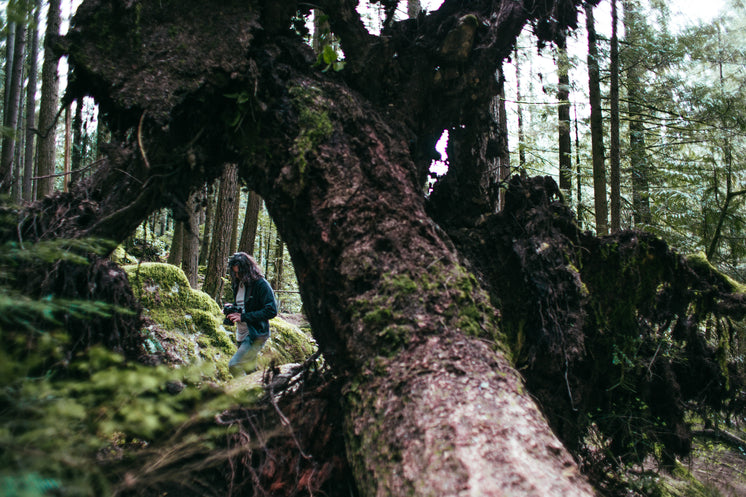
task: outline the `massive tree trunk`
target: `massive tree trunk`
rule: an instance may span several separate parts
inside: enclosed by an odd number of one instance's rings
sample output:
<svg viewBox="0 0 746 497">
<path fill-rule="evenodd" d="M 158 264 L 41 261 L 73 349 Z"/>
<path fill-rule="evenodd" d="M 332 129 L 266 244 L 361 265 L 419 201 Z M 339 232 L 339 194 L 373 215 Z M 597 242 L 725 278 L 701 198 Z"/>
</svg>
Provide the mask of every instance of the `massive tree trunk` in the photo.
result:
<svg viewBox="0 0 746 497">
<path fill-rule="evenodd" d="M 310 88 L 316 112 L 325 114 L 332 125 L 327 138 L 306 153 L 306 173 L 289 166 L 299 159 L 292 149 L 251 161 L 262 166 L 254 183 L 264 187 L 263 196 L 287 243 L 298 275 L 301 292 L 319 344 L 330 362 L 348 378 L 345 394 L 348 451 L 362 495 L 449 495 L 466 489 L 481 496 L 506 492 L 516 495 L 590 494 L 573 468 L 573 461 L 560 447 L 501 348 L 495 313 L 473 276 L 467 272 L 454 250 L 425 213 L 420 184 L 416 179 L 402 132 L 381 121 L 379 116 L 349 91 L 335 84 L 301 77 L 290 83 L 289 101 L 278 102 L 279 107 L 303 109 L 290 95 Z M 267 130 L 265 139 L 277 144 L 295 141 L 298 135 L 281 136 L 293 127 L 286 125 Z M 348 136 L 343 129 L 361 130 L 360 136 Z M 291 213 L 282 208 L 292 201 L 295 208 Z M 286 150 L 279 146 L 269 146 L 273 151 Z"/>
<path fill-rule="evenodd" d="M 344 50 L 348 63 L 340 74 L 328 75 L 311 66 L 315 58 L 300 36 L 286 30 L 301 4 L 237 0 L 213 2 L 193 1 L 137 3 L 112 0 L 86 0 L 79 10 L 65 46 L 76 69 L 70 96 L 94 95 L 117 138 L 108 149 L 107 164 L 93 179 L 84 204 L 96 214 L 77 218 L 82 234 L 122 238 L 152 210 L 162 205 L 183 203 L 189 192 L 220 173 L 219 163 L 238 161 L 240 175 L 263 197 L 293 260 L 304 304 L 322 352 L 343 381 L 344 428 L 349 456 L 362 495 L 592 495 L 592 490 L 549 427 L 510 361 L 497 326 L 497 312 L 449 239 L 427 213 L 423 189 L 434 144 L 444 128 L 454 130 L 449 178 L 431 200 L 430 211 L 445 221 L 464 211 L 468 222 L 475 222 L 488 206 L 476 189 L 488 166 L 488 148 L 483 131 L 487 106 L 499 89 L 493 75 L 531 15 L 543 40 L 555 38 L 557 26 L 575 25 L 576 2 L 470 2 L 468 12 L 459 10 L 459 2 L 446 1 L 436 14 L 389 25 L 381 39 L 366 33 L 351 2 L 328 0 L 319 2 Z"/>
</svg>

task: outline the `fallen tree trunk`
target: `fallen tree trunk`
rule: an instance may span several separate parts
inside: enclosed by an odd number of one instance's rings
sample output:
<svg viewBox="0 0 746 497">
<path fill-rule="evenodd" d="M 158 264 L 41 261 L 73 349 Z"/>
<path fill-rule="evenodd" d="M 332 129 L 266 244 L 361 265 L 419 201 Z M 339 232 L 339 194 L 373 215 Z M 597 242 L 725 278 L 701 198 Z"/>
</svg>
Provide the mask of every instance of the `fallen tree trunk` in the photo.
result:
<svg viewBox="0 0 746 497">
<path fill-rule="evenodd" d="M 439 494 L 500 495 L 505 491 L 513 495 L 592 495 L 568 453 L 554 436 L 508 360 L 496 322 L 497 313 L 446 237 L 424 213 L 424 202 L 407 156 L 406 141 L 353 94 L 332 83 L 301 78 L 290 83 L 286 99 L 275 102 L 291 120 L 265 130 L 263 140 L 272 144 L 273 156 L 252 156 L 257 184 L 287 243 L 300 282 L 304 303 L 323 353 L 345 379 L 343 387 L 348 451 L 363 495 Z M 300 115 L 311 107 L 317 121 L 329 121 L 324 140 L 302 154 L 281 144 L 295 141 Z M 301 167 L 299 157 L 308 162 Z"/>
<path fill-rule="evenodd" d="M 605 296 L 604 285 L 578 269 L 581 262 L 608 266 L 609 245 L 592 238 L 582 240 L 572 223 L 549 208 L 550 217 L 566 225 L 547 224 L 532 204 L 521 215 L 526 231 L 512 219 L 492 217 L 483 176 L 495 147 L 481 136 L 486 106 L 497 91 L 493 72 L 529 19 L 545 41 L 575 22 L 576 2 L 471 2 L 467 11 L 460 2 L 445 2 L 438 12 L 411 21 L 389 22 L 382 37 L 365 32 L 351 3 L 335 0 L 321 2 L 348 56 L 348 70 L 328 75 L 313 67 L 315 57 L 298 35 L 286 30 L 291 23 L 301 32 L 294 3 L 189 1 L 152 3 L 88 0 L 81 6 L 69 35 L 60 43 L 75 69 L 67 99 L 94 95 L 115 137 L 93 179 L 31 208 L 18 228 L 23 239 L 100 236 L 120 242 L 154 209 L 169 205 L 178 215 L 191 191 L 218 175 L 224 163 L 239 163 L 240 176 L 265 199 L 293 258 L 302 296 L 322 352 L 342 381 L 347 449 L 361 490 L 366 494 L 437 493 L 590 494 L 591 490 L 525 390 L 512 362 L 544 358 L 551 367 L 527 369 L 530 384 L 549 411 L 556 430 L 577 454 L 589 418 L 578 407 L 585 385 L 571 370 L 587 371 L 598 365 L 586 357 L 603 357 L 599 384 L 608 392 L 616 388 L 614 333 L 601 333 L 605 320 L 587 319 L 599 303 L 588 296 L 588 288 Z M 635 337 L 641 323 L 650 377 L 676 376 L 675 362 L 659 360 L 660 336 L 668 336 L 672 313 L 680 317 L 674 328 L 694 354 L 704 350 L 710 370 L 715 356 L 695 334 L 700 316 L 687 316 L 689 299 L 665 279 L 678 262 L 660 242 L 646 243 L 640 251 L 634 234 L 624 242 L 630 254 L 659 262 L 665 285 L 651 284 L 623 309 L 632 313 L 619 326 Z M 451 169 L 425 207 L 424 181 L 434 141 L 444 129 L 451 129 Z M 676 430 L 664 433 L 675 454 L 688 451 L 679 399 L 700 394 L 697 388 L 681 394 L 671 389 L 670 415 Z M 674 301 L 660 316 L 638 318 L 637 307 Z M 507 305 L 503 317 L 511 338 L 502 337 L 495 305 Z M 588 348 L 586 337 L 600 337 L 603 356 Z M 467 268 L 476 268 L 488 284 L 491 299 Z M 481 252 L 489 239 L 498 250 L 498 264 L 488 264 L 495 253 Z M 652 399 L 668 384 L 658 382 L 645 394 Z M 720 403 L 731 394 L 720 388 L 712 400 Z M 593 407 L 615 401 L 607 392 Z M 433 219 L 450 229 L 449 239 Z M 508 358 L 506 342 L 517 356 Z"/>
<path fill-rule="evenodd" d="M 84 220 L 83 234 L 122 239 L 143 216 L 163 203 L 180 204 L 197 185 L 215 176 L 223 162 L 239 162 L 241 176 L 263 197 L 291 253 L 304 303 L 322 352 L 343 380 L 347 448 L 360 489 L 364 495 L 592 495 L 592 491 L 526 391 L 501 342 L 495 310 L 446 237 L 425 214 L 421 166 L 415 165 L 411 143 L 434 130 L 407 128 L 388 104 L 372 104 L 338 78 L 311 69 L 312 55 L 299 38 L 286 35 L 275 19 L 288 15 L 268 3 L 222 2 L 218 12 L 207 2 L 181 2 L 176 12 L 167 6 L 89 0 L 82 5 L 64 47 L 77 70 L 69 97 L 92 94 L 109 116 L 114 134 L 122 143 L 116 164 L 77 194 L 97 192 L 98 215 Z M 507 53 L 529 12 L 553 14 L 535 7 L 501 10 L 480 41 L 494 57 Z M 476 106 L 495 86 L 484 76 L 484 91 L 476 98 L 480 74 L 472 72 L 459 79 L 451 75 L 445 91 L 456 97 L 465 90 Z M 473 25 L 468 17 L 454 25 L 461 15 L 454 5 L 444 9 L 439 22 L 456 30 Z M 460 64 L 477 42 L 473 37 L 450 64 Z M 376 69 L 358 65 L 350 78 L 356 80 Z M 495 44 L 501 21 L 510 26 L 509 35 Z M 476 5 L 487 18 L 496 6 L 487 2 Z M 125 200 L 127 191 L 138 191 L 136 201 Z M 451 58 L 435 44 L 428 50 Z M 419 102 L 420 116 L 432 112 Z M 570 2 L 562 9 L 575 11 Z"/>
<path fill-rule="evenodd" d="M 527 202 L 520 221 L 484 215 L 480 176 L 487 166 L 490 144 L 479 138 L 482 108 L 495 94 L 494 70 L 528 19 L 550 40 L 553 30 L 574 24 L 575 2 L 469 2 L 446 2 L 438 12 L 416 20 L 392 23 L 383 37 L 371 37 L 355 17 L 352 1 L 321 1 L 349 59 L 349 70 L 329 75 L 313 67 L 315 58 L 299 35 L 287 31 L 298 6 L 291 2 L 166 0 L 155 2 L 86 0 L 61 48 L 69 55 L 75 76 L 66 98 L 94 95 L 114 134 L 101 168 L 91 180 L 33 207 L 18 228 L 24 239 L 99 236 L 121 241 L 154 209 L 168 205 L 178 213 L 192 190 L 218 175 L 224 163 L 239 163 L 239 176 L 264 198 L 293 259 L 305 307 L 321 350 L 340 382 L 347 453 L 360 491 L 365 495 L 592 495 L 593 491 L 540 412 L 512 362 L 524 356 L 549 358 L 551 382 L 541 383 L 541 370 L 529 381 L 559 398 L 561 409 L 574 408 L 582 385 L 562 365 L 585 357 L 582 308 L 589 300 L 579 267 L 566 263 L 581 237 L 551 198 L 552 192 L 516 190 L 516 203 Z M 451 171 L 425 209 L 424 180 L 434 139 L 447 128 L 455 128 Z M 499 316 L 501 264 L 515 264 L 505 291 L 528 296 L 514 313 Z M 494 238 L 503 252 L 495 265 L 482 250 Z M 660 243 L 642 253 L 677 263 Z M 652 284 L 642 295 L 649 300 L 666 299 L 671 295 Z M 604 243 L 590 237 L 578 251 L 593 252 Z M 697 321 L 686 316 L 676 331 L 693 332 Z M 498 317 L 513 325 L 509 341 L 498 327 Z M 586 433 L 560 428 L 564 441 Z M 448 237 L 428 213 L 450 230 Z M 487 279 L 490 297 L 481 286 L 482 276 Z M 524 347 L 518 342 L 528 337 L 536 340 Z M 543 215 L 536 206 L 551 203 Z M 664 315 L 660 332 L 669 332 Z M 556 344 L 569 345 L 558 355 Z"/>
</svg>

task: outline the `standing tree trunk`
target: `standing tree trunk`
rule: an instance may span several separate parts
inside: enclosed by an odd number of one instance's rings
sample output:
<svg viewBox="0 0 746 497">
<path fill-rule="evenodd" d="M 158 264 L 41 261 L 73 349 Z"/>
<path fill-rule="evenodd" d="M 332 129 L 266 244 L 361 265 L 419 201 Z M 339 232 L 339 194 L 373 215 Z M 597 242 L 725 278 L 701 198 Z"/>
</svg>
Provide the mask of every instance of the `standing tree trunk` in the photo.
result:
<svg viewBox="0 0 746 497">
<path fill-rule="evenodd" d="M 6 119 L 7 110 L 10 106 L 10 89 L 12 85 L 13 61 L 14 56 L 15 34 L 17 23 L 8 18 L 7 27 L 5 54 L 5 76 L 3 100 L 3 123 Z"/>
<path fill-rule="evenodd" d="M 271 286 L 276 290 L 281 289 L 283 278 L 284 252 L 284 244 L 278 230 L 275 242 L 275 248 L 273 260 L 274 272 L 271 282 Z"/>
<path fill-rule="evenodd" d="M 237 199 L 235 208 L 233 212 L 234 213 L 233 222 L 231 227 L 230 240 L 230 246 L 229 253 L 232 254 L 237 252 L 239 234 L 238 236 L 238 227 L 240 215 L 241 194 L 240 187 L 237 194 Z"/>
<path fill-rule="evenodd" d="M 577 107 L 573 104 L 574 116 L 574 127 L 575 147 L 576 169 L 575 168 L 576 180 L 577 216 L 579 224 L 582 228 L 583 224 L 584 214 L 584 209 L 582 193 L 582 175 L 580 155 L 580 145 L 578 124 Z"/>
<path fill-rule="evenodd" d="M 610 54 L 610 177 L 610 196 L 611 232 L 615 233 L 621 230 L 621 195 L 620 162 L 619 99 L 619 63 L 617 27 L 618 23 L 617 6 L 617 0 L 611 0 L 612 28 Z"/>
<path fill-rule="evenodd" d="M 36 135 L 35 131 L 36 125 L 36 97 L 37 75 L 38 66 L 37 61 L 39 46 L 38 27 L 40 18 L 41 4 L 41 0 L 36 0 L 34 7 L 33 27 L 30 32 L 30 41 L 28 53 L 28 58 L 29 76 L 27 90 L 27 101 L 26 134 L 24 160 L 24 169 L 22 187 L 23 199 L 28 202 L 34 199 L 33 183 L 32 179 L 34 175 L 34 159 L 35 141 Z"/>
<path fill-rule="evenodd" d="M 204 227 L 202 239 L 200 244 L 198 265 L 205 266 L 207 263 L 211 239 L 211 235 L 214 224 L 216 196 L 216 192 L 217 186 L 213 184 L 209 184 L 204 187 L 204 197 L 206 202 L 206 206 L 204 220 Z"/>
<path fill-rule="evenodd" d="M 505 116 L 504 87 L 504 79 L 501 66 L 496 72 L 495 77 L 500 88 L 490 103 L 490 110 L 485 128 L 485 154 L 488 164 L 481 179 L 479 192 L 483 192 L 488 200 L 490 209 L 493 213 L 499 211 L 504 201 L 500 187 L 501 181 L 509 175 L 509 155 L 507 133 L 507 116 Z"/>
<path fill-rule="evenodd" d="M 239 197 L 237 164 L 227 164 L 220 179 L 220 184 L 213 231 L 204 283 L 202 289 L 216 300 L 221 303 L 223 288 L 223 276 L 226 270 L 226 261 L 230 254 L 230 247 L 232 230 Z"/>
<path fill-rule="evenodd" d="M 16 128 L 15 135 L 17 138 L 17 142 L 14 148 L 15 149 L 12 167 L 13 174 L 12 191 L 13 202 L 20 205 L 22 198 L 22 193 L 23 159 L 23 153 L 25 142 L 25 120 L 24 116 L 25 110 L 25 101 L 22 95 L 24 89 L 21 87 L 21 96 L 19 99 L 19 117 Z M 21 77 L 25 80 L 25 74 Z"/>
<path fill-rule="evenodd" d="M 498 194 L 497 211 L 502 210 L 505 203 L 505 183 L 510 176 L 511 169 L 510 164 L 510 154 L 508 138 L 509 134 L 505 92 L 505 82 L 501 66 L 499 86 L 498 99 L 499 100 L 497 110 L 499 115 L 498 124 L 498 144 L 500 148 L 498 155 L 498 180 L 500 184 Z"/>
<path fill-rule="evenodd" d="M 641 70 L 643 66 L 640 54 L 642 19 L 635 1 L 631 0 L 625 0 L 623 4 L 626 47 L 623 58 L 626 74 L 627 88 L 629 132 L 629 151 L 634 224 L 638 226 L 651 224 L 651 212 L 649 202 L 649 169 L 645 141 L 645 131 L 642 104 L 645 98 Z"/>
<path fill-rule="evenodd" d="M 558 59 L 557 61 L 558 83 L 557 97 L 558 99 L 558 134 L 559 156 L 559 186 L 563 194 L 569 201 L 572 190 L 572 166 L 570 130 L 571 126 L 570 119 L 570 109 L 569 94 L 570 90 L 569 73 L 569 62 L 566 45 L 567 37 L 566 33 L 562 32 L 557 42 Z"/>
<path fill-rule="evenodd" d="M 246 209 L 242 231 L 238 250 L 253 255 L 256 235 L 258 224 L 258 219 L 263 200 L 259 195 L 252 191 L 250 191 L 248 196 Z"/>
<path fill-rule="evenodd" d="M 588 36 L 588 61 L 589 83 L 589 97 L 591 109 L 590 125 L 591 129 L 593 173 L 596 229 L 598 235 L 608 235 L 608 214 L 604 149 L 603 140 L 603 123 L 601 103 L 599 59 L 597 47 L 593 13 L 593 8 L 592 4 L 586 4 L 585 7 Z"/>
<path fill-rule="evenodd" d="M 517 124 L 518 139 L 519 167 L 519 171 L 525 171 L 526 162 L 525 151 L 524 122 L 523 124 L 522 96 L 521 93 L 521 76 L 519 54 L 517 47 L 514 50 L 514 58 L 516 77 Z"/>
<path fill-rule="evenodd" d="M 83 165 L 83 159 L 85 152 L 85 134 L 83 130 L 83 99 L 77 99 L 76 110 L 73 118 L 72 125 L 73 130 L 72 143 L 71 167 L 70 184 L 76 184 L 82 177 L 81 169 Z"/>
<path fill-rule="evenodd" d="M 197 288 L 198 282 L 198 267 L 199 245 L 198 228 L 199 230 L 199 208 L 202 192 L 198 190 L 192 193 L 187 201 L 186 208 L 188 216 L 187 221 L 183 222 L 182 241 L 182 258 L 181 262 L 182 268 L 192 288 Z"/>
<path fill-rule="evenodd" d="M 63 169 L 64 173 L 63 178 L 63 191 L 67 192 L 69 187 L 70 175 L 71 170 L 72 146 L 72 115 L 70 111 L 71 104 L 65 107 L 64 113 L 65 119 L 64 142 Z"/>
<path fill-rule="evenodd" d="M 184 221 L 175 221 L 174 226 L 172 241 L 167 260 L 168 264 L 171 264 L 177 266 L 181 265 L 183 252 L 184 240 Z"/>
<path fill-rule="evenodd" d="M 407 10 L 408 18 L 412 19 L 417 17 L 421 10 L 421 4 L 420 0 L 407 0 Z"/>
<path fill-rule="evenodd" d="M 50 44 L 58 37 L 60 29 L 60 0 L 49 0 L 49 6 L 45 39 L 44 58 L 42 69 L 42 78 L 41 99 L 39 115 L 39 132 L 37 158 L 37 171 L 38 175 L 37 188 L 37 198 L 42 198 L 52 193 L 54 189 L 54 178 L 56 154 L 56 116 L 58 103 L 59 81 L 57 69 L 58 65 L 58 57 Z"/>
<path fill-rule="evenodd" d="M 17 149 L 16 144 L 18 137 L 16 130 L 18 126 L 22 87 L 24 60 L 24 54 L 26 42 L 26 23 L 16 23 L 14 34 L 13 52 L 10 78 L 5 79 L 11 84 L 6 87 L 6 98 L 7 104 L 4 114 L 4 125 L 10 133 L 2 138 L 2 153 L 0 161 L 0 193 L 10 193 L 13 180 L 13 165 Z"/>
</svg>

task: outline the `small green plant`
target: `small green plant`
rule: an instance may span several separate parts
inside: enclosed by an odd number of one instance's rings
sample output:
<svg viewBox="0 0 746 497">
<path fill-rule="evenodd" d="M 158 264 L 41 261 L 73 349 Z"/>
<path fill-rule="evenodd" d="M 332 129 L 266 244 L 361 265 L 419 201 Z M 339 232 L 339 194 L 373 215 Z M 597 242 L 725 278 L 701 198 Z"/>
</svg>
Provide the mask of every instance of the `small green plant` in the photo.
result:
<svg viewBox="0 0 746 497">
<path fill-rule="evenodd" d="M 318 67 L 322 67 L 321 71 L 326 72 L 331 69 L 336 72 L 344 70 L 345 62 L 340 56 L 336 49 L 330 44 L 324 46 L 317 59 L 315 66 Z"/>
</svg>

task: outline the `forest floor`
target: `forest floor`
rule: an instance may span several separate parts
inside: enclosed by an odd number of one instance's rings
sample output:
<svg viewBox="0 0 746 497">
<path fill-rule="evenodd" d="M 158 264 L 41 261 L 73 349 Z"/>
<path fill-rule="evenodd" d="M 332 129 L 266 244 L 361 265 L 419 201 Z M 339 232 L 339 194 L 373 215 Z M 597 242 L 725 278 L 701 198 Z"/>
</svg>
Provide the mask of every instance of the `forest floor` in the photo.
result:
<svg viewBox="0 0 746 497">
<path fill-rule="evenodd" d="M 690 472 L 704 485 L 718 490 L 723 497 L 741 497 L 746 496 L 746 447 L 736 448 L 712 441 L 695 439 L 694 452 L 690 462 L 687 466 Z"/>
</svg>

